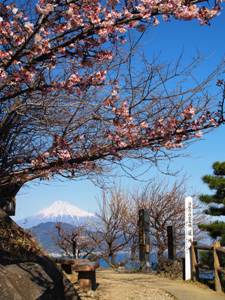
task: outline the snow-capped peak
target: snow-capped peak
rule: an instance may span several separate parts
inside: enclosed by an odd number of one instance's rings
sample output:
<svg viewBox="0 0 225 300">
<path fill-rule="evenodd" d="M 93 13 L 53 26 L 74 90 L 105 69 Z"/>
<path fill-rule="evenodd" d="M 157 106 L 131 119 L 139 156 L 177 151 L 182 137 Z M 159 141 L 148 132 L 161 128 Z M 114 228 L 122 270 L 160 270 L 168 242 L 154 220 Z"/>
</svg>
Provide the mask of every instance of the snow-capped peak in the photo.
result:
<svg viewBox="0 0 225 300">
<path fill-rule="evenodd" d="M 83 210 L 68 202 L 62 201 L 55 201 L 54 203 L 47 208 L 41 210 L 38 214 L 43 216 L 44 218 L 48 217 L 52 217 L 65 216 L 65 215 L 73 217 L 90 217 L 94 216 L 94 214 L 87 212 Z"/>
<path fill-rule="evenodd" d="M 95 219 L 95 215 L 86 211 L 83 210 L 68 202 L 62 201 L 56 201 L 53 203 L 48 207 L 43 209 L 36 214 L 36 215 L 25 218 L 17 221 L 18 224 L 25 228 L 30 228 L 37 225 L 41 223 L 52 222 L 61 222 L 68 223 L 73 225 L 78 224 L 87 224 L 89 223 L 91 219 Z"/>
</svg>

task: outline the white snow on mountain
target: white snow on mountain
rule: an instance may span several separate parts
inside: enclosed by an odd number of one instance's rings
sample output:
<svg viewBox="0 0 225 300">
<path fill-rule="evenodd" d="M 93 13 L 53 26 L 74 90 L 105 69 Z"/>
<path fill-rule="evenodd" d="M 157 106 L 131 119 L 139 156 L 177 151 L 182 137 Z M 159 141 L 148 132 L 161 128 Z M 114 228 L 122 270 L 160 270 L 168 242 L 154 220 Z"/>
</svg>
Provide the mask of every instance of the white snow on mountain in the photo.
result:
<svg viewBox="0 0 225 300">
<path fill-rule="evenodd" d="M 68 202 L 60 201 L 55 201 L 51 206 L 40 211 L 39 214 L 43 216 L 43 218 L 48 217 L 55 217 L 67 215 L 73 217 L 89 217 L 94 216 L 93 214 L 85 211 Z"/>
<path fill-rule="evenodd" d="M 91 221 L 95 216 L 94 214 L 81 209 L 70 203 L 65 201 L 56 201 L 53 203 L 48 207 L 43 209 L 33 216 L 25 218 L 21 220 L 17 221 L 17 223 L 21 226 L 25 228 L 29 228 L 33 226 L 35 226 L 41 223 L 52 222 L 61 222 L 68 223 L 74 225 L 82 224 L 91 222 Z"/>
</svg>

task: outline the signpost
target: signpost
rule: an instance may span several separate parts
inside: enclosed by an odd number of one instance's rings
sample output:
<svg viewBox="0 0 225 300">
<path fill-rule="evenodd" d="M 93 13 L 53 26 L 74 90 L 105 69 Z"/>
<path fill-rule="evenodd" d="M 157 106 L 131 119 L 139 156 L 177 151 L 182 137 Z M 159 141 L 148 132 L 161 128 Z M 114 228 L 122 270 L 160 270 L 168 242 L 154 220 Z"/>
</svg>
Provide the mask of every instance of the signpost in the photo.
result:
<svg viewBox="0 0 225 300">
<path fill-rule="evenodd" d="M 191 278 L 191 252 L 190 250 L 191 244 L 193 240 L 193 202 L 192 197 L 186 197 L 185 200 L 185 280 L 190 280 Z"/>
<path fill-rule="evenodd" d="M 167 234 L 168 250 L 168 259 L 173 260 L 177 259 L 176 258 L 176 245 L 175 230 L 175 226 L 167 226 Z"/>
<path fill-rule="evenodd" d="M 140 265 L 140 269 L 143 271 L 149 271 L 150 269 L 149 257 L 150 249 L 149 227 L 149 215 L 147 211 L 143 209 L 140 209 L 139 212 L 139 219 L 138 223 L 139 229 L 139 253 Z"/>
</svg>

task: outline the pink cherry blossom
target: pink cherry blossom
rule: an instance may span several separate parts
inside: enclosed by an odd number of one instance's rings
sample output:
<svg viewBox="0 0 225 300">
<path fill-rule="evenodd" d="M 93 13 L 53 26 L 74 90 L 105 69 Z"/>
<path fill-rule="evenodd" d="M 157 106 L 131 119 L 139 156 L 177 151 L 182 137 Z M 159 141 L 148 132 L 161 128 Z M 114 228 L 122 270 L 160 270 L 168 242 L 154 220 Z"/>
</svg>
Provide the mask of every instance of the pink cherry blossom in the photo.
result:
<svg viewBox="0 0 225 300">
<path fill-rule="evenodd" d="M 197 20 L 202 24 L 208 24 L 210 20 L 219 14 L 221 7 L 220 3 L 206 7 L 194 1 L 170 0 L 166 1 L 152 0 L 141 0 L 124 2 L 117 0 L 102 1 L 96 0 L 66 1 L 39 0 L 36 6 L 36 11 L 30 14 L 15 3 L 6 1 L 0 2 L 0 80 L 2 111 L 7 130 L 3 129 L 4 133 L 10 131 L 9 141 L 13 136 L 12 146 L 25 138 L 22 134 L 28 134 L 28 139 L 20 155 L 23 156 L 27 146 L 31 150 L 28 158 L 16 160 L 13 151 L 10 160 L 15 163 L 7 169 L 17 172 L 16 176 L 10 173 L 7 178 L 23 178 L 29 173 L 32 178 L 44 177 L 67 170 L 83 172 L 101 171 L 100 164 L 94 162 L 108 157 L 120 160 L 130 150 L 148 149 L 150 151 L 158 151 L 162 148 L 171 149 L 181 147 L 186 140 L 199 137 L 201 129 L 219 125 L 223 120 L 221 115 L 205 112 L 200 113 L 192 104 L 183 105 L 176 115 L 171 114 L 167 116 L 160 113 L 155 117 L 148 117 L 145 105 L 139 110 L 132 106 L 132 100 L 128 92 L 124 98 L 122 82 L 116 82 L 116 75 L 110 72 L 111 65 L 115 63 L 114 59 L 121 44 L 126 43 L 126 34 L 131 28 L 143 32 L 147 26 L 158 26 L 161 22 L 174 18 L 181 20 Z M 7 121 L 15 118 L 19 122 L 11 133 Z M 60 117 L 55 123 L 54 116 L 56 107 Z M 17 140 L 14 134 L 21 131 L 21 135 Z M 64 121 L 68 121 L 68 128 L 61 125 Z M 224 86 L 224 82 L 218 82 L 219 86 Z M 8 147 L 3 147 L 3 151 L 8 151 Z M 35 124 L 39 124 L 38 131 Z M 9 154 L 4 152 L 6 158 Z M 85 99 L 91 99 L 90 103 Z"/>
<path fill-rule="evenodd" d="M 36 10 L 39 14 L 46 15 L 48 14 L 54 10 L 54 5 L 49 3 L 45 4 L 47 5 L 41 7 L 40 5 L 36 5 Z"/>
<path fill-rule="evenodd" d="M 4 79 L 7 78 L 7 74 L 4 70 L 0 68 L 0 79 Z"/>
<path fill-rule="evenodd" d="M 182 112 L 184 113 L 182 113 L 185 118 L 190 119 L 194 116 L 196 111 L 195 110 L 192 105 L 190 105 Z"/>
<path fill-rule="evenodd" d="M 197 138 L 201 138 L 203 135 L 204 134 L 200 131 L 196 132 L 194 136 Z"/>
</svg>

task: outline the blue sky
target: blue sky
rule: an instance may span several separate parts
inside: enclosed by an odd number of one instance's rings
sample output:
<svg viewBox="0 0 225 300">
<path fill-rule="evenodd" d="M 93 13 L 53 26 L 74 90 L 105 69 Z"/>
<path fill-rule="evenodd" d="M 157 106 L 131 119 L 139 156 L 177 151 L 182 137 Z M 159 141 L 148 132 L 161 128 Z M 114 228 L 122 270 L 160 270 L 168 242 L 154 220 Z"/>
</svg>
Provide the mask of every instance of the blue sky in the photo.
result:
<svg viewBox="0 0 225 300">
<path fill-rule="evenodd" d="M 190 61 L 198 52 L 204 57 L 204 61 L 198 71 L 198 76 L 202 78 L 215 68 L 218 63 L 225 57 L 225 11 L 222 11 L 221 15 L 211 22 L 211 26 L 200 26 L 196 21 L 192 22 L 187 22 L 173 21 L 166 23 L 162 23 L 157 27 L 151 28 L 147 33 L 142 41 L 142 46 L 147 56 L 150 58 L 152 54 L 161 52 L 161 58 L 166 61 L 172 61 L 183 52 L 184 63 Z M 35 214 L 39 210 L 57 200 L 63 200 L 71 202 L 81 208 L 91 212 L 95 211 L 97 207 L 97 198 L 100 197 L 101 190 L 92 183 L 88 181 L 72 180 L 74 181 L 63 181 L 55 180 L 47 182 L 43 181 L 30 183 L 22 189 L 17 196 L 17 201 L 16 218 L 18 219 Z M 207 191 L 207 187 L 201 182 L 201 177 L 206 174 L 211 172 L 211 165 L 215 160 L 225 161 L 225 126 L 214 130 L 200 140 L 179 153 L 189 156 L 176 159 L 171 165 L 172 170 L 180 170 L 178 178 L 185 174 L 187 178 L 187 187 L 190 194 L 197 192 L 201 193 Z M 127 178 L 113 178 L 128 191 L 138 187 L 144 183 Z M 152 178 L 162 179 L 164 176 L 153 167 L 149 172 L 144 174 L 141 179 Z M 174 177 L 165 176 L 167 181 L 174 181 Z"/>
</svg>

